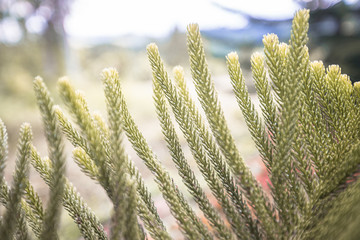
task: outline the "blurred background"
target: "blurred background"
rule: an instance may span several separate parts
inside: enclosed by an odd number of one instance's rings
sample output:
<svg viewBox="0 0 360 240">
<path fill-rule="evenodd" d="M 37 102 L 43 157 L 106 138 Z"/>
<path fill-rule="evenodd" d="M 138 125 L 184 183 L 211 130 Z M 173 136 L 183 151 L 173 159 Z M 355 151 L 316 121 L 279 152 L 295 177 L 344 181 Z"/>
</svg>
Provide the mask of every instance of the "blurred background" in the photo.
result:
<svg viewBox="0 0 360 240">
<path fill-rule="evenodd" d="M 10 157 L 8 161 L 7 180 L 11 182 L 11 175 L 14 165 L 15 148 L 19 125 L 26 120 L 32 124 L 34 133 L 34 143 L 43 155 L 47 154 L 40 118 L 32 88 L 32 81 L 37 74 L 43 77 L 53 95 L 56 103 L 61 105 L 56 89 L 56 82 L 58 78 L 65 75 L 69 76 L 76 88 L 83 90 L 87 96 L 91 109 L 99 111 L 106 119 L 105 104 L 100 78 L 101 70 L 106 67 L 116 67 L 121 77 L 129 108 L 141 130 L 154 150 L 180 186 L 185 191 L 180 179 L 176 177 L 176 172 L 162 138 L 152 101 L 151 74 L 145 51 L 146 45 L 152 42 L 156 43 L 171 75 L 173 66 L 180 65 L 185 68 L 186 77 L 190 79 L 190 74 L 186 43 L 186 25 L 194 22 L 199 24 L 205 45 L 208 62 L 227 118 L 232 129 L 242 155 L 259 180 L 266 186 L 266 174 L 246 128 L 232 92 L 226 68 L 225 55 L 233 50 L 238 52 L 249 90 L 254 93 L 250 71 L 250 56 L 255 51 L 262 51 L 262 36 L 267 33 L 276 33 L 282 41 L 287 41 L 290 35 L 291 21 L 295 11 L 301 8 L 311 9 L 309 37 L 310 56 L 312 60 L 322 60 L 327 64 L 339 64 L 343 72 L 348 74 L 353 82 L 360 80 L 360 0 L 339 1 L 333 0 L 250 0 L 197 0 L 168 1 L 164 0 L 134 0 L 130 1 L 106 0 L 0 0 L 0 117 L 5 123 L 8 129 L 10 145 Z M 68 146 L 69 156 L 67 175 L 97 214 L 104 221 L 105 227 L 111 212 L 111 205 L 102 190 L 94 183 L 83 175 L 71 159 L 71 146 Z M 175 220 L 170 216 L 167 208 L 152 180 L 152 176 L 129 147 L 129 153 L 149 184 L 160 213 L 174 237 L 178 238 Z M 62 232 L 62 239 L 78 239 L 78 234 L 75 224 L 63 213 Z M 32 172 L 31 179 L 45 203 L 48 190 L 36 173 Z M 191 155 L 184 144 L 184 148 L 189 159 Z"/>
</svg>

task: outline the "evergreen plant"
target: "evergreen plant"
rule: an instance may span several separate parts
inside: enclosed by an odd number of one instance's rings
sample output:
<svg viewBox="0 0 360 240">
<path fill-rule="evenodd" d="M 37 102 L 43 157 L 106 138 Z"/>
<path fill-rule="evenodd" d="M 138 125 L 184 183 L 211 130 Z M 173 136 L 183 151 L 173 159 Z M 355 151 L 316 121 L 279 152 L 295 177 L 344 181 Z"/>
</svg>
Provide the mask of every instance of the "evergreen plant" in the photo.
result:
<svg viewBox="0 0 360 240">
<path fill-rule="evenodd" d="M 263 37 L 264 53 L 254 53 L 251 58 L 251 69 L 261 111 L 256 110 L 246 86 L 237 53 L 233 52 L 227 55 L 226 61 L 233 90 L 249 131 L 268 173 L 270 194 L 267 194 L 246 165 L 230 132 L 206 60 L 198 25 L 190 24 L 187 29 L 187 41 L 192 75 L 198 99 L 205 114 L 202 114 L 189 92 L 182 67 L 175 67 L 172 80 L 168 75 L 156 45 L 148 44 L 147 51 L 153 75 L 153 98 L 162 132 L 172 159 L 184 184 L 206 219 L 201 219 L 149 145 L 129 112 L 122 90 L 118 72 L 112 68 L 105 69 L 102 74 L 107 110 L 107 120 L 90 112 L 86 99 L 81 92 L 75 90 L 67 78 L 61 78 L 58 83 L 60 95 L 72 119 L 68 119 L 61 107 L 55 105 L 42 79 L 38 76 L 34 82 L 34 89 L 42 116 L 48 147 L 48 157 L 41 157 L 31 142 L 31 129 L 28 123 L 23 124 L 20 130 L 15 172 L 11 186 L 4 179 L 5 162 L 7 154 L 7 134 L 5 124 L 0 119 L 0 202 L 7 208 L 0 225 L 0 239 L 58 239 L 59 218 L 63 207 L 73 219 L 85 239 L 119 239 L 124 240 L 151 239 L 172 239 L 157 211 L 150 193 L 139 171 L 124 148 L 123 139 L 125 135 L 135 151 L 152 173 L 161 192 L 185 239 L 360 239 L 360 182 L 358 178 L 360 159 L 360 83 L 352 85 L 348 76 L 341 73 L 340 67 L 335 65 L 325 67 L 321 61 L 310 61 L 307 47 L 309 10 L 300 10 L 294 16 L 289 43 L 280 43 L 276 34 L 269 34 Z M 85 175 L 99 183 L 113 204 L 110 231 L 106 233 L 102 224 L 67 178 L 65 172 L 64 136 L 73 146 L 73 158 Z M 195 161 L 212 194 L 221 207 L 220 211 L 212 204 L 204 190 L 184 154 L 175 126 L 175 121 L 186 140 Z M 46 209 L 28 179 L 30 162 L 50 188 L 49 199 Z"/>
</svg>

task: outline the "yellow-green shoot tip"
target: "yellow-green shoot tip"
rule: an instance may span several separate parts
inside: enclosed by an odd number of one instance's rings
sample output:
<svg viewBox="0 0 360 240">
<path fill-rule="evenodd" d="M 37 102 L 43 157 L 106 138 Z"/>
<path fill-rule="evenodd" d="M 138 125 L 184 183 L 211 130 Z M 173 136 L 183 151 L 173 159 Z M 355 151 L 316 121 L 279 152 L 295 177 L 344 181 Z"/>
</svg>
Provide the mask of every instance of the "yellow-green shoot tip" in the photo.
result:
<svg viewBox="0 0 360 240">
<path fill-rule="evenodd" d="M 314 68 L 314 70 L 317 69 L 324 69 L 324 65 L 322 61 L 315 61 L 311 62 L 311 66 L 313 70 Z"/>
<path fill-rule="evenodd" d="M 294 17 L 294 21 L 297 18 L 303 18 L 308 19 L 310 14 L 310 10 L 308 9 L 301 9 L 297 11 L 296 12 Z"/>
<path fill-rule="evenodd" d="M 279 42 L 278 36 L 276 34 L 272 33 L 268 34 L 267 34 L 263 36 L 263 43 L 266 44 L 278 44 Z"/>
<path fill-rule="evenodd" d="M 251 60 L 254 61 L 262 60 L 264 57 L 262 53 L 258 52 L 254 52 L 251 56 Z"/>
<path fill-rule="evenodd" d="M 43 81 L 42 77 L 38 76 L 37 75 L 34 79 L 34 82 L 42 82 Z"/>
<path fill-rule="evenodd" d="M 227 56 L 228 61 L 230 62 L 234 62 L 239 60 L 238 54 L 235 52 L 230 52 Z"/>
<path fill-rule="evenodd" d="M 31 133 L 32 129 L 30 123 L 26 122 L 22 123 L 22 124 L 20 128 L 20 132 L 23 134 L 30 134 L 31 136 L 32 132 Z"/>
<path fill-rule="evenodd" d="M 354 85 L 354 89 L 356 92 L 360 92 L 360 82 L 355 82 Z"/>
<path fill-rule="evenodd" d="M 84 150 L 80 147 L 75 147 L 72 151 L 72 152 L 74 156 L 79 155 L 86 154 Z"/>
<path fill-rule="evenodd" d="M 116 69 L 112 67 L 108 68 L 106 68 L 102 70 L 101 76 L 103 80 L 108 80 L 112 79 L 117 78 L 119 77 L 118 73 Z"/>
<path fill-rule="evenodd" d="M 58 83 L 58 84 L 63 85 L 70 85 L 70 83 L 69 78 L 64 76 L 64 77 L 59 78 Z"/>
<path fill-rule="evenodd" d="M 177 74 L 183 74 L 184 72 L 184 70 L 182 66 L 178 65 L 179 66 L 175 66 L 173 69 L 173 73 L 176 75 Z"/>
<path fill-rule="evenodd" d="M 59 105 L 54 105 L 53 110 L 54 108 L 54 112 L 61 112 L 61 109 Z"/>
<path fill-rule="evenodd" d="M 146 49 L 148 50 L 146 51 L 153 52 L 157 52 L 158 50 L 158 48 L 156 44 L 155 43 L 151 43 L 149 44 L 148 44 Z"/>
<path fill-rule="evenodd" d="M 199 30 L 199 25 L 195 23 L 192 23 L 188 25 L 187 28 L 188 32 L 192 33 L 193 32 L 198 32 Z"/>
</svg>

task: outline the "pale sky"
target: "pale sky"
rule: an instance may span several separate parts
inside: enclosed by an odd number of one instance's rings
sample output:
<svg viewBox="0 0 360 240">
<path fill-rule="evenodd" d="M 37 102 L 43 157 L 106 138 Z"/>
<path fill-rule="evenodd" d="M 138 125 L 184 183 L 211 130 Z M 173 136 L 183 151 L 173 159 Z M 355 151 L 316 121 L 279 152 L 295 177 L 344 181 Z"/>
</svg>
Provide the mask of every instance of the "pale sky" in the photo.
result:
<svg viewBox="0 0 360 240">
<path fill-rule="evenodd" d="M 217 27 L 239 28 L 246 25 L 246 19 L 237 14 L 230 13 L 219 8 L 213 5 L 211 0 L 183 0 L 179 1 L 169 0 L 133 0 L 129 1 L 119 0 L 75 0 L 72 6 L 71 13 L 68 17 L 65 24 L 65 28 L 70 37 L 80 38 L 111 37 L 126 34 L 145 35 L 155 37 L 161 37 L 167 35 L 176 25 L 180 30 L 184 31 L 189 23 L 198 23 L 202 29 Z M 222 5 L 243 11 L 253 15 L 268 18 L 291 18 L 295 11 L 300 7 L 291 0 L 218 0 Z"/>
</svg>

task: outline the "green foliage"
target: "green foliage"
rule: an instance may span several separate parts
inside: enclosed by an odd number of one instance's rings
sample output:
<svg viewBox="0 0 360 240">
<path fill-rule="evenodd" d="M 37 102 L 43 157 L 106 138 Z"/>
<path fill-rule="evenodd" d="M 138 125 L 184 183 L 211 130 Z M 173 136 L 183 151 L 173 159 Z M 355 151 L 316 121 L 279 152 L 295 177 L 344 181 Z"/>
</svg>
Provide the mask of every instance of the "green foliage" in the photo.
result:
<svg viewBox="0 0 360 240">
<path fill-rule="evenodd" d="M 45 128 L 45 133 L 48 145 L 49 153 L 49 158 L 51 159 L 54 170 L 52 175 L 52 179 L 53 187 L 51 188 L 50 195 L 49 204 L 44 217 L 43 222 L 44 224 L 41 239 L 57 239 L 56 230 L 60 217 L 59 217 L 61 210 L 61 196 L 63 195 L 64 187 L 65 158 L 63 148 L 62 134 L 61 134 L 59 126 L 56 122 L 56 119 L 53 102 L 41 78 L 36 78 L 34 82 L 34 88 L 37 98 L 38 105 L 42 114 L 43 124 Z"/>
<path fill-rule="evenodd" d="M 8 198 L 5 206 L 7 210 L 3 218 L 1 223 L 0 234 L 4 239 L 11 239 L 15 237 L 17 229 L 19 232 L 19 239 L 28 239 L 26 226 L 24 226 L 26 223 L 23 218 L 21 214 L 21 199 L 24 194 L 29 170 L 29 159 L 31 151 L 31 146 L 32 134 L 30 125 L 28 123 L 24 123 L 21 127 L 20 132 L 20 136 L 18 144 L 17 153 L 16 166 L 15 171 L 13 175 L 13 181 L 11 189 L 7 189 Z M 6 184 L 3 179 L 2 184 Z"/>
<path fill-rule="evenodd" d="M 7 134 L 4 124 L 0 120 L 0 202 L 7 208 L 1 223 L 0 230 L 5 239 L 29 239 L 28 225 L 38 239 L 56 239 L 62 205 L 73 219 L 85 239 L 146 239 L 148 234 L 154 239 L 172 239 L 160 218 L 151 196 L 139 171 L 134 165 L 124 147 L 124 135 L 128 139 L 136 153 L 154 175 L 157 185 L 186 239 L 357 239 L 360 234 L 358 227 L 360 210 L 358 206 L 360 195 L 359 169 L 360 163 L 360 84 L 352 85 L 348 76 L 342 73 L 338 66 L 330 66 L 326 69 L 320 61 L 310 62 L 307 44 L 309 10 L 301 10 L 295 14 L 289 43 L 280 43 L 275 33 L 264 36 L 264 54 L 256 53 L 251 56 L 251 67 L 261 111 L 257 112 L 251 96 L 247 90 L 237 54 L 233 51 L 226 58 L 230 78 L 235 96 L 248 128 L 268 172 L 270 193 L 263 189 L 244 162 L 228 127 L 207 63 L 198 26 L 192 23 L 188 28 L 188 47 L 192 75 L 198 99 L 205 114 L 201 112 L 189 92 L 182 67 L 175 67 L 173 81 L 169 76 L 155 44 L 148 45 L 147 52 L 153 75 L 153 97 L 162 132 L 172 159 L 184 184 L 206 220 L 202 220 L 153 151 L 131 116 L 122 91 L 119 76 L 115 69 L 105 69 L 102 74 L 107 107 L 107 121 L 98 114 L 90 112 L 84 95 L 73 88 L 68 79 L 62 78 L 58 83 L 60 94 L 73 120 L 69 120 L 60 106 L 55 106 L 42 80 L 36 77 L 34 87 L 43 120 L 50 156 L 42 158 L 31 144 L 31 133 L 29 124 L 24 124 L 21 129 L 16 167 L 12 188 L 8 186 L 4 178 L 4 169 L 7 152 Z M 101 185 L 106 192 L 113 205 L 109 235 L 105 231 L 99 220 L 65 176 L 65 158 L 62 133 L 73 146 L 73 158 L 84 174 Z M 213 195 L 222 208 L 218 210 L 209 199 L 185 156 L 172 118 L 172 114 L 190 149 L 194 160 Z M 50 199 L 46 210 L 34 189 L 27 179 L 29 161 L 50 188 Z"/>
</svg>

